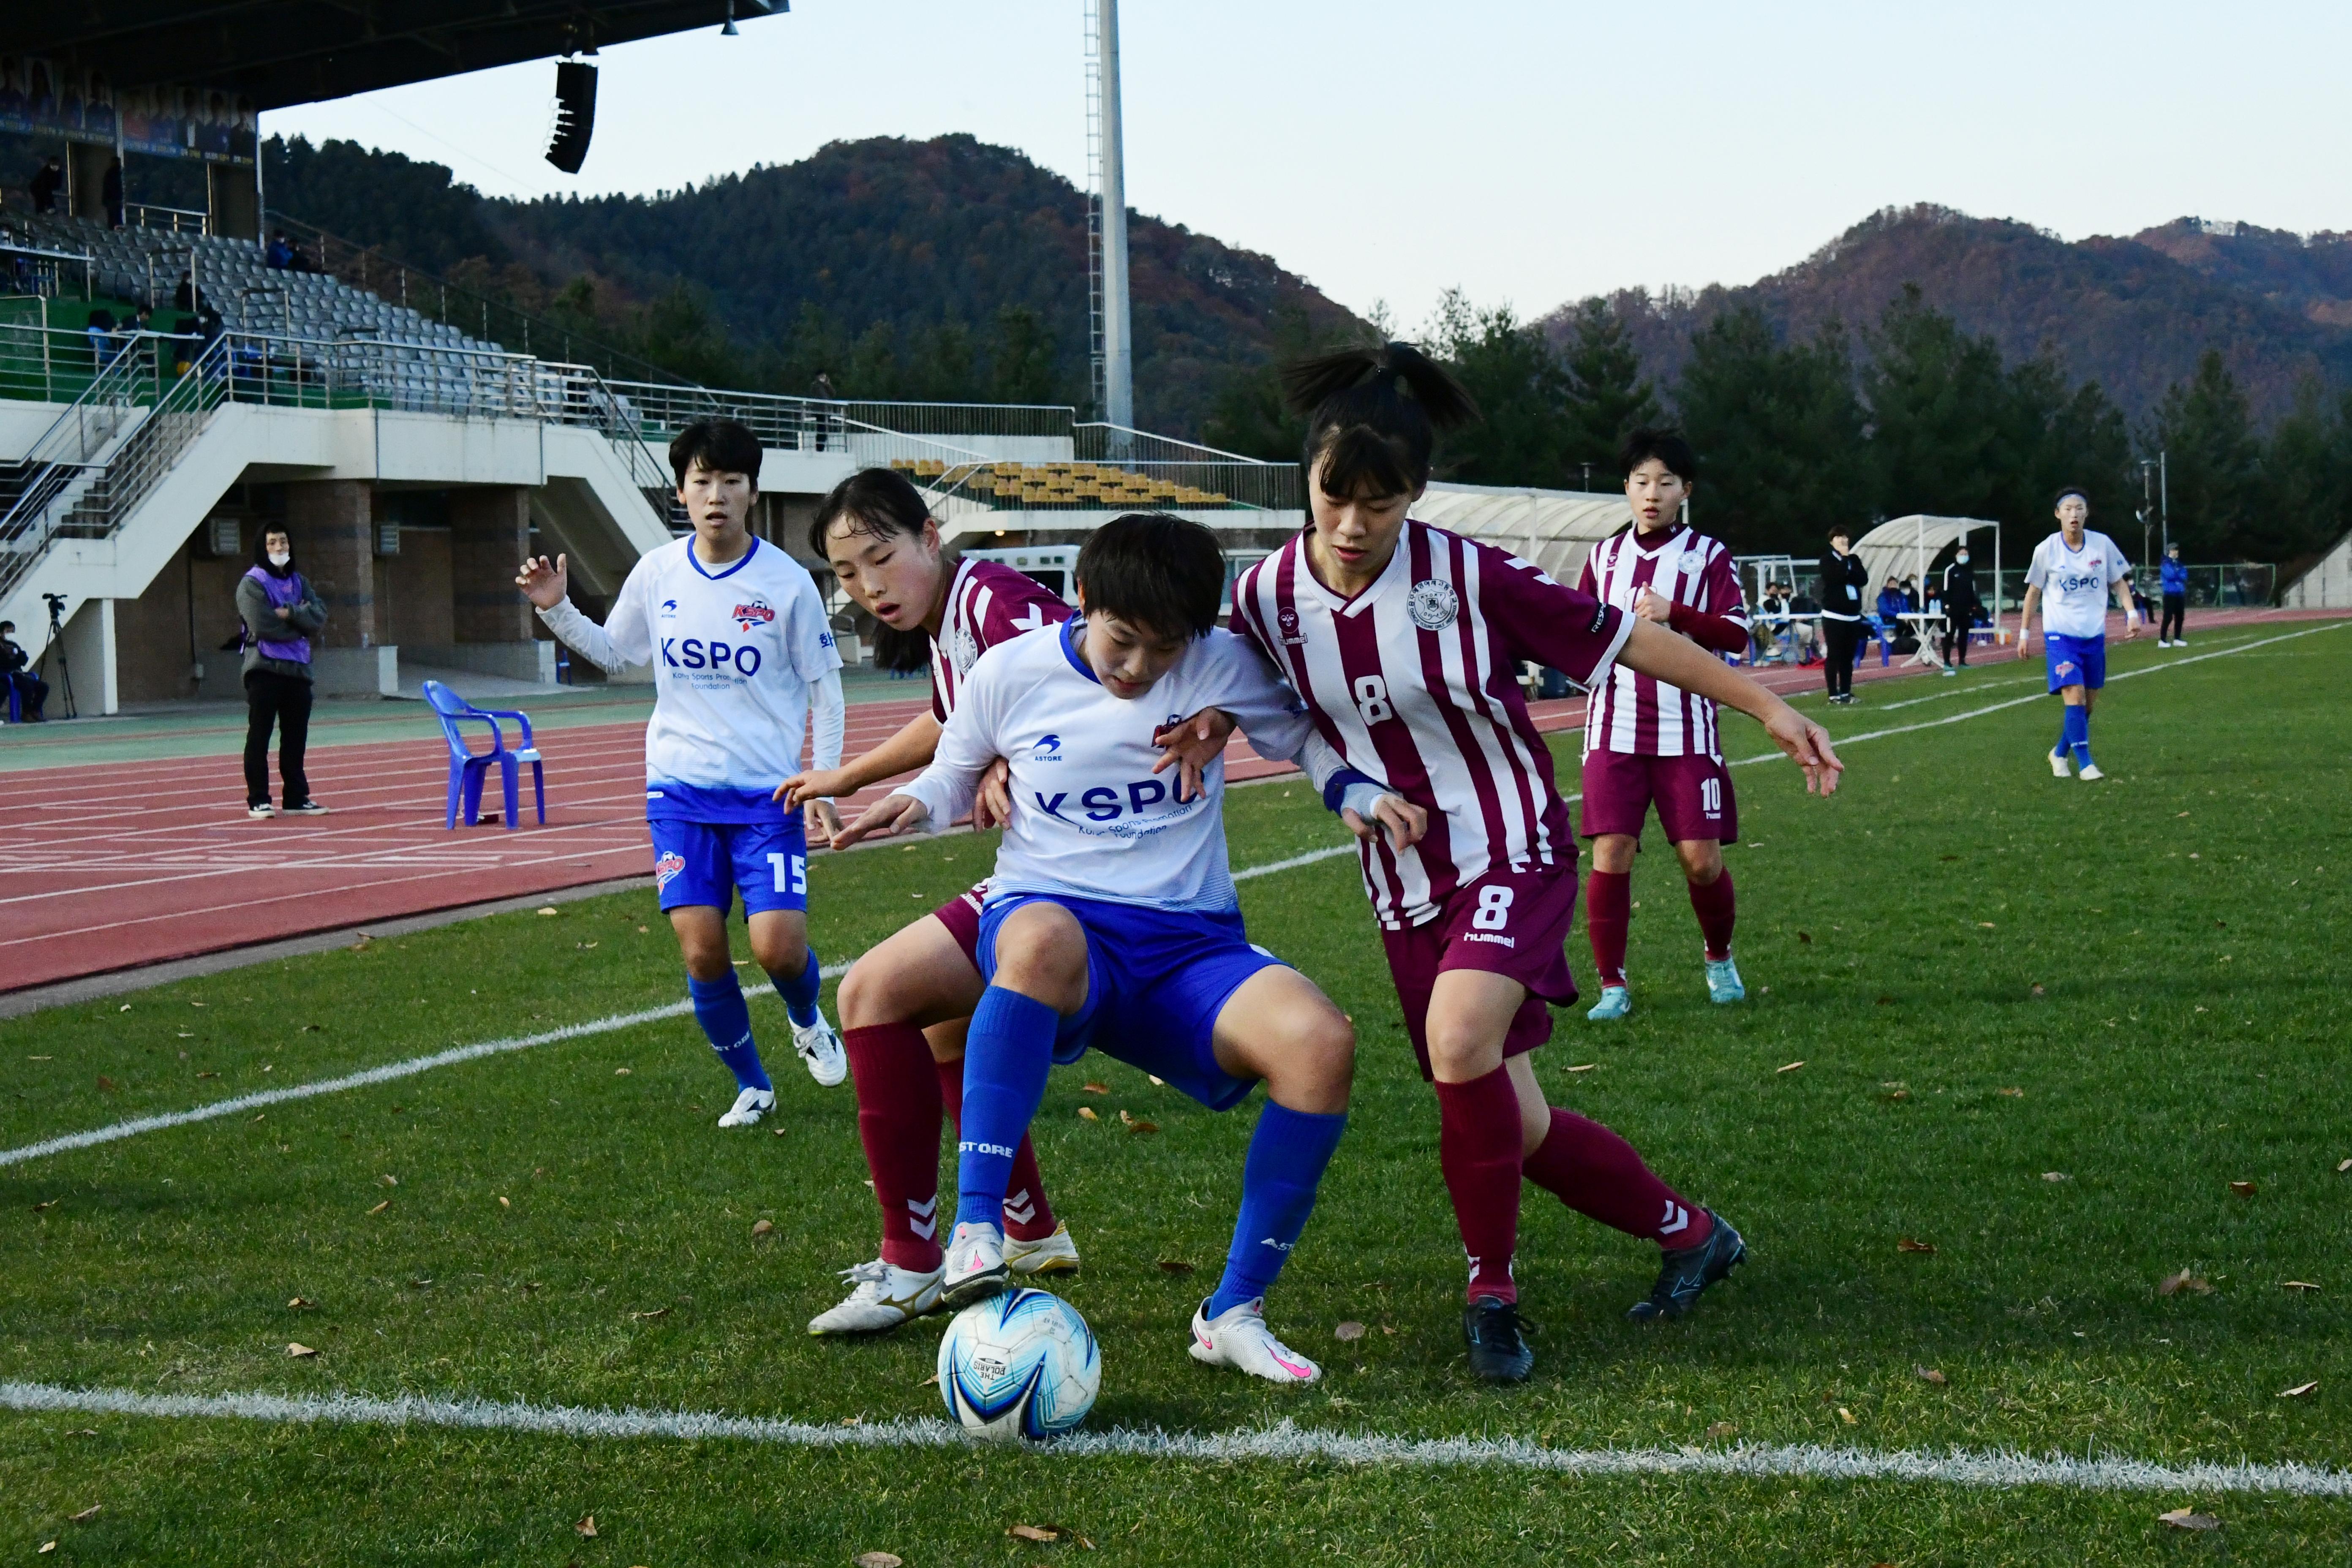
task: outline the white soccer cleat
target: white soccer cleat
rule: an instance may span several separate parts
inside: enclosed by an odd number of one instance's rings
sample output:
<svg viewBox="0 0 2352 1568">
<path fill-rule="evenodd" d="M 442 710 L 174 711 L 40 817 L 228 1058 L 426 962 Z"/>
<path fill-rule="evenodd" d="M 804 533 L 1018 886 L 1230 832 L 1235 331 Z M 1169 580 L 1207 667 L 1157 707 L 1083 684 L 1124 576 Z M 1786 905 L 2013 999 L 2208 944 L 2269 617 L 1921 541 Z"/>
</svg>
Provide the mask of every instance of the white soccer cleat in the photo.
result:
<svg viewBox="0 0 2352 1568">
<path fill-rule="evenodd" d="M 768 1110 L 774 1107 L 777 1098 L 774 1090 L 746 1088 L 741 1090 L 730 1110 L 718 1119 L 717 1125 L 721 1128 L 745 1127 L 757 1124 Z"/>
<path fill-rule="evenodd" d="M 811 1336 L 881 1333 L 939 1309 L 943 1270 L 916 1271 L 900 1268 L 878 1258 L 841 1271 L 841 1277 L 854 1287 L 845 1300 L 810 1321 L 807 1331 Z"/>
<path fill-rule="evenodd" d="M 2054 777 L 2063 779 L 2071 776 L 2070 765 L 2063 750 L 2053 750 L 2048 755 Z"/>
<path fill-rule="evenodd" d="M 1279 1384 L 1302 1384 L 1315 1382 L 1321 1376 L 1319 1366 L 1281 1343 L 1266 1326 L 1263 1315 L 1263 1297 L 1231 1307 L 1213 1321 L 1203 1319 L 1204 1299 L 1192 1320 L 1190 1354 L 1205 1364 L 1234 1368 Z"/>
<path fill-rule="evenodd" d="M 1059 1223 L 1049 1237 L 1034 1240 L 1025 1240 L 1007 1235 L 1003 1243 L 1002 1251 L 1005 1265 L 1013 1275 L 1029 1277 L 1055 1274 L 1076 1274 L 1081 1268 L 1081 1258 L 1065 1223 Z"/>
<path fill-rule="evenodd" d="M 820 1007 L 814 1022 L 805 1026 L 796 1024 L 793 1026 L 794 1047 L 814 1080 L 822 1087 L 834 1087 L 842 1083 L 847 1075 L 848 1066 L 840 1037 L 824 1017 Z"/>
<path fill-rule="evenodd" d="M 2082 780 L 2087 782 L 2095 782 L 2105 778 L 2104 772 L 2095 763 L 2084 763 L 2077 776 Z"/>
<path fill-rule="evenodd" d="M 963 1223 L 956 1226 L 947 1253 L 940 1289 L 941 1303 L 957 1310 L 1006 1289 L 1010 1278 L 1002 1233 L 996 1226 L 982 1223 Z"/>
</svg>

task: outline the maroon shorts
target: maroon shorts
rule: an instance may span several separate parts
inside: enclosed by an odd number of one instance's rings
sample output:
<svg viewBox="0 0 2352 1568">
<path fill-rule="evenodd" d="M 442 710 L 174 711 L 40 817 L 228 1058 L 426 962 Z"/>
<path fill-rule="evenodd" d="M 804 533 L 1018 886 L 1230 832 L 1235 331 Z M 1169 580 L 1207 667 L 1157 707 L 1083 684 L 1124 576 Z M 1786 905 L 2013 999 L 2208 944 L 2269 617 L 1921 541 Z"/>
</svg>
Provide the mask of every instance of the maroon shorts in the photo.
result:
<svg viewBox="0 0 2352 1568">
<path fill-rule="evenodd" d="M 1588 838 L 1610 833 L 1641 837 L 1647 811 L 1654 804 L 1664 833 L 1670 844 L 1708 839 L 1727 844 L 1737 842 L 1737 805 L 1727 768 L 1719 759 L 1704 755 L 1651 756 L 1594 749 L 1583 758 L 1579 832 Z"/>
<path fill-rule="evenodd" d="M 1504 1055 L 1509 1058 L 1533 1049 L 1549 1040 L 1552 1025 L 1548 1005 L 1567 1005 L 1579 994 L 1564 954 L 1577 899 L 1578 880 L 1573 862 L 1564 866 L 1497 868 L 1456 889 L 1434 917 L 1418 926 L 1381 931 L 1382 940 L 1411 1038 L 1424 1079 L 1432 1077 L 1425 1023 L 1436 978 L 1448 970 L 1475 970 L 1499 973 L 1519 982 L 1530 993 L 1507 1030 Z"/>
<path fill-rule="evenodd" d="M 976 972 L 980 969 L 977 954 L 982 905 L 988 885 L 984 880 L 931 912 L 949 931 Z"/>
</svg>

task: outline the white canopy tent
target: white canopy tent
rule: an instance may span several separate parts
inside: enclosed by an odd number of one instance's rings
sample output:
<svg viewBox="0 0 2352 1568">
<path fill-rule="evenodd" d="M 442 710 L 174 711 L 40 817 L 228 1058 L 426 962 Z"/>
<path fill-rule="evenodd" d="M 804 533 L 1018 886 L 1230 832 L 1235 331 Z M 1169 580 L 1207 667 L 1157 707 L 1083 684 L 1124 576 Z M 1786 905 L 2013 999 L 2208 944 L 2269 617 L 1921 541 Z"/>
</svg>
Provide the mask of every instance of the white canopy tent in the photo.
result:
<svg viewBox="0 0 2352 1568">
<path fill-rule="evenodd" d="M 1889 576 L 1917 576 L 1924 595 L 1928 565 L 1946 546 L 1966 538 L 1970 532 L 1990 529 L 1994 532 L 1992 591 L 1990 601 L 1997 637 L 2000 622 L 2000 537 L 1999 522 L 1986 520 L 1913 514 L 1880 523 L 1854 543 L 1854 552 L 1864 563 L 1871 586 L 1864 601 L 1866 606 Z"/>
<path fill-rule="evenodd" d="M 1513 553 L 1534 563 L 1557 581 L 1574 587 L 1593 545 L 1633 521 L 1632 507 L 1623 495 L 1433 482 L 1411 511 L 1416 519 Z"/>
</svg>

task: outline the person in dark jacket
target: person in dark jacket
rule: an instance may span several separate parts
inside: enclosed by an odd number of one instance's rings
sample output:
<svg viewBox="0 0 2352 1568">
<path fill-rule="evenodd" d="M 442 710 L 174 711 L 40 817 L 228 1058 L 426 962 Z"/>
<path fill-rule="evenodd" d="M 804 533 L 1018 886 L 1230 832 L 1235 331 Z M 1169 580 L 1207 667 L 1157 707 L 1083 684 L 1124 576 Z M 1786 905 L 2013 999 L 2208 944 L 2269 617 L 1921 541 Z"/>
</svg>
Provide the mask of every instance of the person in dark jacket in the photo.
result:
<svg viewBox="0 0 2352 1568">
<path fill-rule="evenodd" d="M 2177 542 L 2167 546 L 2160 566 L 2160 588 L 2162 603 L 2161 617 L 2158 647 L 2185 647 L 2185 613 L 2188 592 L 2188 573 Z"/>
<path fill-rule="evenodd" d="M 32 177 L 29 189 L 35 213 L 45 215 L 57 212 L 66 182 L 60 159 L 52 154 Z"/>
<path fill-rule="evenodd" d="M 324 816 L 329 809 L 310 798 L 304 764 L 312 696 L 310 635 L 323 627 L 327 612 L 315 591 L 294 567 L 289 538 L 282 530 L 269 530 L 256 539 L 254 565 L 237 584 L 236 602 L 243 626 L 243 681 L 248 697 L 248 728 L 244 761 L 249 817 L 264 819 L 274 815 L 268 784 L 268 751 L 273 723 L 278 731 L 284 809 L 289 815 Z"/>
<path fill-rule="evenodd" d="M 1841 525 L 1831 530 L 1829 550 L 1820 561 L 1821 599 L 1825 651 L 1825 677 L 1831 702 L 1852 704 L 1852 674 L 1864 615 L 1867 572 L 1860 559 L 1851 552 L 1851 531 Z"/>
<path fill-rule="evenodd" d="M 29 654 L 15 638 L 16 626 L 12 621 L 0 621 L 0 679 L 15 689 L 23 720 L 28 722 L 38 722 L 45 719 L 43 708 L 50 688 L 31 670 Z M 5 711 L 5 696 L 0 696 L 0 711 Z"/>
<path fill-rule="evenodd" d="M 1963 539 L 1953 561 L 1945 567 L 1940 584 L 1941 609 L 1945 616 L 1944 648 L 1946 676 L 1956 676 L 1965 665 L 1969 644 L 1969 633 L 1979 601 L 1969 547 Z"/>
</svg>

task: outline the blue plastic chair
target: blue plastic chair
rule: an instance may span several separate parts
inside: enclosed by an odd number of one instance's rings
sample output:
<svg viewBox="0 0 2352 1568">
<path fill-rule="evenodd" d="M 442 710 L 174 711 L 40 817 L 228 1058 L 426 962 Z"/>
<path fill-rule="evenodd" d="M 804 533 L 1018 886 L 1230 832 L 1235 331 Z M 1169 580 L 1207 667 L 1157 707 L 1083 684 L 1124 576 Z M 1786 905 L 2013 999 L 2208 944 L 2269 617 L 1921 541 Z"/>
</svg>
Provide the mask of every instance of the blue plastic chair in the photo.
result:
<svg viewBox="0 0 2352 1568">
<path fill-rule="evenodd" d="M 500 770 L 506 830 L 515 829 L 519 814 L 517 764 L 528 762 L 531 770 L 538 824 L 545 825 L 542 757 L 534 745 L 530 719 L 519 710 L 478 710 L 438 681 L 425 680 L 422 691 L 440 722 L 451 753 L 447 787 L 446 828 L 455 830 L 462 800 L 465 825 L 471 826 L 478 823 L 480 795 L 488 769 L 494 764 Z M 462 721 L 483 721 L 490 731 L 491 748 L 481 753 L 473 753 L 458 726 Z M 498 721 L 509 719 L 520 727 L 521 748 L 509 751 Z"/>
</svg>

